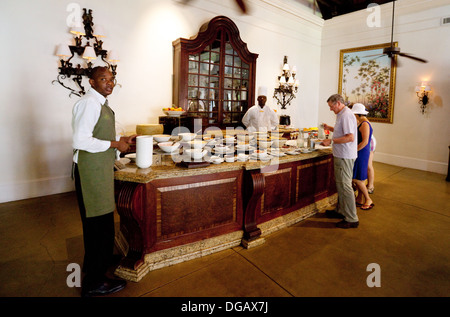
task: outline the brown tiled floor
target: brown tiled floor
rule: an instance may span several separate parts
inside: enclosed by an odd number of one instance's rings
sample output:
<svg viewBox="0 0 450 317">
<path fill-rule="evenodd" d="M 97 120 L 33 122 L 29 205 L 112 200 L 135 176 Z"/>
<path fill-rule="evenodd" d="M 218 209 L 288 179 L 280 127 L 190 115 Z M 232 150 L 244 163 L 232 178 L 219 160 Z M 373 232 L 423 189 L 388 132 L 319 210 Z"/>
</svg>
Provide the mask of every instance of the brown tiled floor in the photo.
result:
<svg viewBox="0 0 450 317">
<path fill-rule="evenodd" d="M 149 272 L 139 283 L 129 282 L 126 289 L 113 295 L 120 297 L 185 297 L 301 297 L 318 296 L 407 297 L 450 296 L 450 183 L 445 181 L 445 175 L 437 174 L 376 163 L 376 182 L 373 197 L 376 206 L 370 211 L 359 210 L 360 228 L 344 230 L 334 227 L 337 220 L 326 218 L 319 214 L 266 237 L 265 245 L 249 249 L 237 247 L 194 260 Z M 62 194 L 8 203 L 0 204 L 0 231 L 2 242 L 0 246 L 0 296 L 37 297 L 80 297 L 80 288 L 69 288 L 66 283 L 67 274 L 66 268 L 69 263 L 81 263 L 83 256 L 81 225 L 74 193 Z M 366 270 L 369 263 L 378 263 L 381 269 L 381 287 L 371 288 L 366 285 L 366 278 L 371 273 Z"/>
</svg>

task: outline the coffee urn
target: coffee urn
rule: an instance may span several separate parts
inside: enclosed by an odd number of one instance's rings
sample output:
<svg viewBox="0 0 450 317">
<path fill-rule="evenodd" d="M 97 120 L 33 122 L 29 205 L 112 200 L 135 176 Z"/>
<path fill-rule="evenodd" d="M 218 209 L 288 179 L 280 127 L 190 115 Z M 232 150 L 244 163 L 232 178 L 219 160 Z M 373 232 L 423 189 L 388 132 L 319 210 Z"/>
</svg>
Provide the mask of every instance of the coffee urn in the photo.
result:
<svg viewBox="0 0 450 317">
<path fill-rule="evenodd" d="M 281 115 L 280 118 L 280 122 L 279 120 L 280 125 L 290 126 L 289 125 L 291 124 L 290 117 L 291 116 L 285 115 Z"/>
</svg>

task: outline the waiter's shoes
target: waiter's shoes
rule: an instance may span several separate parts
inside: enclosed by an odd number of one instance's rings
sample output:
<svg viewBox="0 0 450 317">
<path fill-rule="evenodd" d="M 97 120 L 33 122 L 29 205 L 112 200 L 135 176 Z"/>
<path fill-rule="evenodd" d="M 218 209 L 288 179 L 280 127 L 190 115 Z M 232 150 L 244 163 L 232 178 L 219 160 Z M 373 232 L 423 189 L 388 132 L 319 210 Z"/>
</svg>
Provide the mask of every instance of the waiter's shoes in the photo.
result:
<svg viewBox="0 0 450 317">
<path fill-rule="evenodd" d="M 83 297 L 103 296 L 117 292 L 125 288 L 126 284 L 126 280 L 111 279 L 107 278 L 100 282 L 95 283 L 83 284 L 81 295 Z"/>
<path fill-rule="evenodd" d="M 345 229 L 352 228 L 357 228 L 359 225 L 359 221 L 355 222 L 348 222 L 344 220 L 342 220 L 336 224 L 336 227 Z"/>
</svg>

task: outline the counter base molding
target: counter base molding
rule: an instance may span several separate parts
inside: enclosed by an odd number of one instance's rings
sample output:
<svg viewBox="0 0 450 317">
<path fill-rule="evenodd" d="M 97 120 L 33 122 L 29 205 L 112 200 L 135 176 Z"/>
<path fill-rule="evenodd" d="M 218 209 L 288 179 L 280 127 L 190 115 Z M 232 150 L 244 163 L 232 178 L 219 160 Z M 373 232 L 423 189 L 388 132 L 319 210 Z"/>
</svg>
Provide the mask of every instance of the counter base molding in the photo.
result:
<svg viewBox="0 0 450 317">
<path fill-rule="evenodd" d="M 147 254 L 144 257 L 142 263 L 138 266 L 134 268 L 126 265 L 119 265 L 115 270 L 114 274 L 124 279 L 135 282 L 139 282 L 148 272 L 198 258 L 231 248 L 235 247 L 240 245 L 243 237 L 243 230 L 238 231 L 216 237 L 203 240 Z"/>
<path fill-rule="evenodd" d="M 322 212 L 331 207 L 337 205 L 337 194 L 334 194 L 315 203 L 285 215 L 273 219 L 260 224 L 258 226 L 261 230 L 261 237 L 267 236 L 279 230 L 286 228 L 295 224 L 305 219 L 315 215 L 317 213 Z"/>
<path fill-rule="evenodd" d="M 296 223 L 336 203 L 337 197 L 335 185 L 332 155 L 328 152 L 318 153 L 313 157 L 300 157 L 296 160 L 281 161 L 274 169 L 258 168 L 241 168 L 233 162 L 230 169 L 207 167 L 209 173 L 196 168 L 181 176 L 177 166 L 173 167 L 172 178 L 168 175 L 169 169 L 162 170 L 164 177 L 160 178 L 158 170 L 154 169 L 154 178 L 145 183 L 129 181 L 130 177 L 121 172 L 116 180 L 116 200 L 117 210 L 120 217 L 120 231 L 116 237 L 116 244 L 125 256 L 114 274 L 128 280 L 138 282 L 150 271 L 169 266 L 241 245 L 245 248 L 253 248 L 264 244 L 267 235 Z"/>
</svg>

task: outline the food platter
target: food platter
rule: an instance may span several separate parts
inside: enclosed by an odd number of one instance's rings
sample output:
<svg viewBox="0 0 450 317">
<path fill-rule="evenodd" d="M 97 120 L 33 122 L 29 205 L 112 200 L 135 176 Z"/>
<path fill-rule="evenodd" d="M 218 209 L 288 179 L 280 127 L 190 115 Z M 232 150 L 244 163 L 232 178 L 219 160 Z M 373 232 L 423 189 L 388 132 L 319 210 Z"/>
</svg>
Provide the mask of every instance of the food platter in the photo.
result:
<svg viewBox="0 0 450 317">
<path fill-rule="evenodd" d="M 163 111 L 167 116 L 172 117 L 179 117 L 187 112 L 185 111 Z"/>
</svg>

